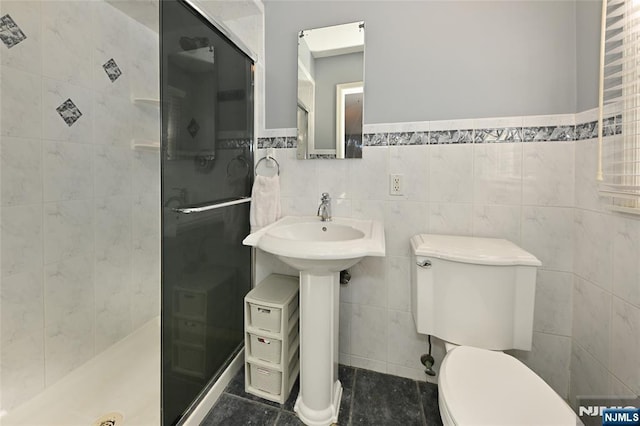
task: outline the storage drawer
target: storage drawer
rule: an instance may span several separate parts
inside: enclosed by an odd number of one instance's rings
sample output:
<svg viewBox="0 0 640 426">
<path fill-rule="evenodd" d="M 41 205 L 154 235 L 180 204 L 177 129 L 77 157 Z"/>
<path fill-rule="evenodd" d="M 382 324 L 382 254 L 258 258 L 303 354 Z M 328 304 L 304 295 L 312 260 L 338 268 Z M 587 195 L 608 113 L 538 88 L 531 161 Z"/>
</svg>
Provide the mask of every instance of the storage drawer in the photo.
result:
<svg viewBox="0 0 640 426">
<path fill-rule="evenodd" d="M 178 318 L 174 318 L 174 340 L 185 343 L 190 343 L 196 345 L 204 345 L 206 341 L 206 323 Z"/>
<path fill-rule="evenodd" d="M 198 377 L 204 377 L 205 373 L 206 352 L 205 352 L 204 348 L 194 347 L 190 345 L 176 344 L 173 347 L 172 369 L 178 372 Z"/>
<path fill-rule="evenodd" d="M 197 292 L 181 289 L 177 289 L 174 293 L 175 298 L 174 303 L 174 309 L 176 314 L 192 317 L 198 317 L 206 320 L 207 299 L 204 293 Z"/>
<path fill-rule="evenodd" d="M 250 383 L 252 387 L 274 395 L 280 395 L 282 382 L 282 373 L 278 371 L 252 364 L 250 364 Z"/>
<path fill-rule="evenodd" d="M 273 363 L 280 363 L 282 347 L 282 340 L 267 338 L 251 334 L 250 337 L 250 356 Z"/>
<path fill-rule="evenodd" d="M 276 333 L 280 333 L 281 317 L 281 309 L 254 304 L 250 302 L 250 322 L 252 327 Z"/>
</svg>

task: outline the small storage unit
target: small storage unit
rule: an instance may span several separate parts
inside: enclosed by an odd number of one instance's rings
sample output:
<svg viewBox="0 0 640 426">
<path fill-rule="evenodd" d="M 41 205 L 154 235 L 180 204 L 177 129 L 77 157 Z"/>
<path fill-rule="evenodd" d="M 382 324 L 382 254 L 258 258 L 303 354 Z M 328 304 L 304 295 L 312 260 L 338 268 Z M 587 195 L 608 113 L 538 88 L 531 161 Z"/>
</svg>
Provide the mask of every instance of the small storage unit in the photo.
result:
<svg viewBox="0 0 640 426">
<path fill-rule="evenodd" d="M 245 296 L 245 391 L 262 398 L 283 404 L 286 400 L 299 373 L 299 284 L 297 277 L 275 274 L 271 274 Z"/>
<path fill-rule="evenodd" d="M 171 361 L 171 371 L 187 378 L 203 379 L 213 374 L 222 360 L 216 359 L 221 341 L 228 341 L 234 331 L 232 321 L 242 315 L 240 308 L 233 308 L 221 294 L 235 294 L 237 286 L 235 271 L 229 268 L 215 267 L 189 276 L 184 283 L 173 288 L 170 319 L 171 334 L 166 336 L 170 339 L 172 352 Z M 236 343 L 241 337 L 241 330 L 235 329 Z"/>
</svg>

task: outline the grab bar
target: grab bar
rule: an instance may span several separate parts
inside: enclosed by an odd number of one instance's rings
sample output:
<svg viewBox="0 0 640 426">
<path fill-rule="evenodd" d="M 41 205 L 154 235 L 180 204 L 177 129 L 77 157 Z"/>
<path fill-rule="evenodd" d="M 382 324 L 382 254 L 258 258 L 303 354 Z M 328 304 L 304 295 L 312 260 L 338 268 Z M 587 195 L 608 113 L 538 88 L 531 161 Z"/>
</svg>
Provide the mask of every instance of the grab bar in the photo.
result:
<svg viewBox="0 0 640 426">
<path fill-rule="evenodd" d="M 226 202 L 210 204 L 202 206 L 192 207 L 174 208 L 173 211 L 184 214 L 198 213 L 239 204 L 246 203 L 251 201 L 251 197 L 242 197 L 242 198 Z"/>
</svg>

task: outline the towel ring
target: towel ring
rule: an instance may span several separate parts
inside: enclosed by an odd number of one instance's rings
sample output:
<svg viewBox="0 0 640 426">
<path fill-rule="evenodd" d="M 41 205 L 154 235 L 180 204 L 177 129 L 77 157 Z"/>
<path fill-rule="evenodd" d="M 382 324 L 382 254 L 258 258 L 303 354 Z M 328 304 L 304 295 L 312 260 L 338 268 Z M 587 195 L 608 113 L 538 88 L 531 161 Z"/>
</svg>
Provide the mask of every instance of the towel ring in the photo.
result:
<svg viewBox="0 0 640 426">
<path fill-rule="evenodd" d="M 266 157 L 262 157 L 256 164 L 255 169 L 255 175 L 258 176 L 258 166 L 261 162 L 265 160 L 269 160 L 274 161 L 277 167 L 277 173 L 275 174 L 279 175 L 280 173 L 280 167 L 278 162 L 274 157 L 268 156 L 264 156 Z"/>
</svg>

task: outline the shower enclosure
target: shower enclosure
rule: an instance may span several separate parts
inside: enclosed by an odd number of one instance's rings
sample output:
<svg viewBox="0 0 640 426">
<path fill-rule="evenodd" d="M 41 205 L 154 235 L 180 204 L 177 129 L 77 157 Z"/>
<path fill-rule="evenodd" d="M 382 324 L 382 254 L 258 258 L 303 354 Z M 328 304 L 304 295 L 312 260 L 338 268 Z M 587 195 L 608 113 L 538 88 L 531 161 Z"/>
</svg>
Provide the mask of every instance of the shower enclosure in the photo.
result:
<svg viewBox="0 0 640 426">
<path fill-rule="evenodd" d="M 243 346 L 243 297 L 251 288 L 251 251 L 242 245 L 242 240 L 249 232 L 249 200 L 253 175 L 253 61 L 184 1 L 162 1 L 161 11 L 162 211 L 162 390 L 163 424 L 175 424 Z"/>
<path fill-rule="evenodd" d="M 241 246 L 241 238 L 248 233 L 248 192 L 252 182 L 253 68 L 250 60 L 184 2 L 145 0 L 42 1 L 6 0 L 0 1 L 0 421 L 3 426 L 125 424 L 144 426 L 171 425 L 180 420 L 242 344 L 242 299 L 251 283 L 250 250 Z M 165 20 L 160 22 L 160 2 Z"/>
<path fill-rule="evenodd" d="M 159 63 L 158 8 L 153 2 L 103 1 L 4 1 L 0 2 L 1 127 L 1 241 L 2 253 L 0 290 L 1 330 L 0 424 L 5 425 L 90 425 L 107 415 L 122 416 L 128 424 L 158 425 L 160 417 L 160 325 L 160 164 Z M 143 12 L 133 19 L 128 6 Z"/>
</svg>

